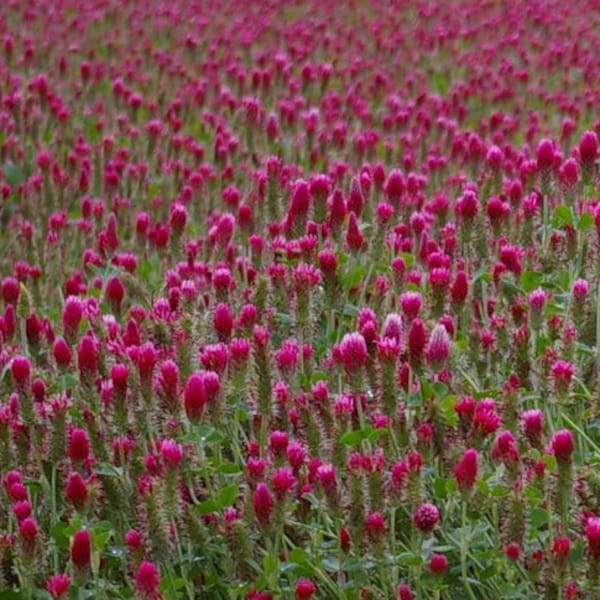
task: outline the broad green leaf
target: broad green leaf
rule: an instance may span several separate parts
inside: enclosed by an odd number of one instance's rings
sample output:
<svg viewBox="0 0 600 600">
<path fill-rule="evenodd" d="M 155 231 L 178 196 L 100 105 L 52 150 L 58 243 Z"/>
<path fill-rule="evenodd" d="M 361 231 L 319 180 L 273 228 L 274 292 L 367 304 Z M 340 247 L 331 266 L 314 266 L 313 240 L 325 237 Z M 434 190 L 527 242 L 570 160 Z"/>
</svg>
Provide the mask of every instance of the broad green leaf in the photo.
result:
<svg viewBox="0 0 600 600">
<path fill-rule="evenodd" d="M 16 187 L 25 181 L 26 177 L 22 169 L 18 166 L 12 163 L 5 163 L 2 167 L 3 174 L 5 179 L 13 188 Z"/>
<path fill-rule="evenodd" d="M 574 216 L 572 208 L 566 205 L 562 204 L 555 207 L 553 214 L 552 225 L 555 227 L 561 227 L 567 225 L 574 226 Z"/>
<path fill-rule="evenodd" d="M 218 497 L 217 502 L 220 508 L 225 508 L 232 505 L 236 500 L 239 495 L 239 488 L 237 484 L 233 484 L 223 488 L 219 493 Z"/>
</svg>

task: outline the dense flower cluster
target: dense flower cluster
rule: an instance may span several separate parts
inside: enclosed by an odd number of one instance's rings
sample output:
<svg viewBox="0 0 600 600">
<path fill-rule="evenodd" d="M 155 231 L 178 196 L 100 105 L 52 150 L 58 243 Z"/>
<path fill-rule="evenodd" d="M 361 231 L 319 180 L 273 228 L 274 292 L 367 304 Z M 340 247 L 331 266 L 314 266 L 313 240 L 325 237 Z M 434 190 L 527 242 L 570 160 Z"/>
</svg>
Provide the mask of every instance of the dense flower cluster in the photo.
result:
<svg viewBox="0 0 600 600">
<path fill-rule="evenodd" d="M 457 0 L 453 2 L 209 1 L 7 0 L 0 7 L 0 568 L 0 598 L 275 599 L 600 598 L 600 404 L 600 334 L 599 68 L 600 16 L 595 2 Z"/>
</svg>

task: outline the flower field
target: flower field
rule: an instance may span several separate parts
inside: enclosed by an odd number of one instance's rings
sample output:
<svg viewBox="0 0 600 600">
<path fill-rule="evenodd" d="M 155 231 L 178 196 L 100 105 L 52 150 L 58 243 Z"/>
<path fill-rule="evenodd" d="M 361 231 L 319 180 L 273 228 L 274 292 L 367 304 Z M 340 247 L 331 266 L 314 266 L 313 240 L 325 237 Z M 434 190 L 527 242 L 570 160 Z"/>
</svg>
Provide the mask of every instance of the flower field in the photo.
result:
<svg viewBox="0 0 600 600">
<path fill-rule="evenodd" d="M 0 600 L 162 599 L 251 600 L 563 600 L 600 598 L 600 61 L 600 3 L 595 0 L 452 0 L 298 0 L 5 0 L 0 9 Z"/>
</svg>

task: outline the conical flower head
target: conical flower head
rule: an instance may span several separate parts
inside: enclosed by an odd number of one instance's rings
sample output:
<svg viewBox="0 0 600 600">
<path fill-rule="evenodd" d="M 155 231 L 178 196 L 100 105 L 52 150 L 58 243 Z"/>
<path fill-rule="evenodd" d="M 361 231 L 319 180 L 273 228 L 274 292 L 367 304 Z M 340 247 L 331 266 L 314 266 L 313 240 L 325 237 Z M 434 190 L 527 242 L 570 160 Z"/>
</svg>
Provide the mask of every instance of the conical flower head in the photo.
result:
<svg viewBox="0 0 600 600">
<path fill-rule="evenodd" d="M 268 487 L 265 483 L 261 482 L 257 484 L 257 485 L 252 498 L 254 513 L 260 524 L 264 526 L 268 524 L 274 507 L 274 499 Z"/>
<path fill-rule="evenodd" d="M 425 357 L 428 364 L 436 371 L 440 370 L 446 362 L 450 353 L 450 339 L 446 329 L 443 325 L 439 324 L 434 327 L 429 340 L 425 349 Z"/>
<path fill-rule="evenodd" d="M 478 452 L 474 449 L 466 449 L 461 458 L 455 467 L 454 472 L 456 481 L 460 490 L 468 490 L 472 489 L 477 478 L 478 470 Z"/>
<path fill-rule="evenodd" d="M 189 377 L 184 388 L 184 407 L 189 420 L 196 421 L 202 416 L 205 406 L 208 400 L 204 379 L 202 372 L 196 372 Z"/>
<path fill-rule="evenodd" d="M 349 373 L 354 373 L 366 366 L 368 359 L 368 353 L 366 343 L 364 337 L 358 332 L 345 334 L 339 345 L 339 352 L 341 360 L 345 370 Z"/>
</svg>

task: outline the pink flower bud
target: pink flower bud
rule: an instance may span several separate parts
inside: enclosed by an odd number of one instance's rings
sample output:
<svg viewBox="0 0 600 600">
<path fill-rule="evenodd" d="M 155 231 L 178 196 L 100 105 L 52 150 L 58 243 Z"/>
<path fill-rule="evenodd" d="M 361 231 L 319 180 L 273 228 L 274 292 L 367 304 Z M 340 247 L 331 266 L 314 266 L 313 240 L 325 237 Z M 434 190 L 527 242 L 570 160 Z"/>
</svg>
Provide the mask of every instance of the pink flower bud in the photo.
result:
<svg viewBox="0 0 600 600">
<path fill-rule="evenodd" d="M 449 357 L 450 351 L 450 339 L 445 327 L 439 324 L 434 327 L 429 340 L 425 349 L 425 357 L 430 366 L 436 371 L 441 369 Z"/>
<path fill-rule="evenodd" d="M 599 152 L 597 134 L 593 131 L 585 131 L 581 137 L 579 145 L 579 154 L 581 161 L 584 165 L 590 165 L 594 163 L 598 156 Z"/>
<path fill-rule="evenodd" d="M 8 276 L 2 279 L 0 286 L 0 292 L 2 296 L 3 300 L 5 304 L 16 305 L 20 294 L 20 286 L 19 282 L 16 278 Z"/>
<path fill-rule="evenodd" d="M 134 529 L 129 529 L 125 534 L 124 539 L 125 543 L 130 551 L 134 551 L 138 550 L 142 548 L 143 540 L 142 536 L 140 532 Z"/>
<path fill-rule="evenodd" d="M 289 213 L 292 217 L 296 217 L 298 215 L 306 215 L 310 207 L 311 198 L 309 185 L 306 181 L 299 179 L 294 184 L 291 196 L 289 211 Z"/>
<path fill-rule="evenodd" d="M 311 598 L 315 593 L 317 589 L 316 585 L 312 580 L 303 578 L 298 580 L 295 587 L 295 594 L 296 600 L 307 600 Z"/>
<path fill-rule="evenodd" d="M 188 216 L 186 208 L 182 204 L 178 203 L 174 203 L 171 208 L 169 223 L 173 231 L 177 233 L 181 233 L 185 228 L 187 222 Z"/>
<path fill-rule="evenodd" d="M 565 536 L 558 536 L 553 539 L 552 545 L 551 552 L 556 561 L 561 564 L 565 562 L 567 559 L 571 549 L 571 542 L 569 538 Z"/>
<path fill-rule="evenodd" d="M 284 431 L 273 431 L 269 436 L 269 446 L 271 450 L 275 456 L 281 456 L 285 454 L 288 443 L 288 434 Z"/>
<path fill-rule="evenodd" d="M 532 310 L 539 313 L 543 310 L 545 304 L 548 297 L 547 292 L 540 287 L 529 294 L 529 303 Z"/>
<path fill-rule="evenodd" d="M 66 341 L 61 337 L 57 337 L 54 341 L 52 348 L 52 354 L 58 366 L 63 368 L 69 366 L 71 362 L 72 357 L 72 353 L 70 348 Z"/>
<path fill-rule="evenodd" d="M 411 360 L 411 362 L 416 363 L 420 362 L 424 350 L 427 342 L 427 333 L 423 321 L 416 317 L 411 323 L 408 333 L 407 347 Z"/>
<path fill-rule="evenodd" d="M 397 588 L 396 593 L 396 600 L 414 600 L 415 596 L 413 591 L 409 584 L 404 583 L 400 583 Z"/>
<path fill-rule="evenodd" d="M 14 503 L 12 507 L 13 512 L 16 517 L 18 521 L 23 521 L 22 520 L 31 516 L 32 511 L 32 507 L 31 503 L 27 500 L 21 500 Z"/>
<path fill-rule="evenodd" d="M 359 333 L 354 332 L 344 335 L 339 346 L 340 357 L 345 370 L 349 373 L 354 373 L 366 366 L 368 359 L 368 353 L 366 343 L 364 337 Z"/>
<path fill-rule="evenodd" d="M 452 285 L 450 290 L 451 300 L 453 304 L 460 305 L 464 303 L 468 295 L 468 277 L 466 273 L 461 270 L 456 273 L 455 279 Z"/>
<path fill-rule="evenodd" d="M 596 561 L 600 559 L 600 517 L 591 517 L 586 521 L 585 534 L 587 539 L 589 555 Z"/>
<path fill-rule="evenodd" d="M 511 431 L 506 430 L 499 433 L 498 434 L 494 443 L 491 454 L 493 459 L 503 461 L 507 466 L 512 465 L 518 462 L 520 458 L 520 454 L 518 448 L 516 439 L 514 435 Z"/>
<path fill-rule="evenodd" d="M 361 233 L 355 213 L 351 212 L 348 223 L 348 228 L 346 236 L 346 242 L 349 249 L 353 252 L 357 252 L 363 247 L 364 243 L 364 235 Z"/>
<path fill-rule="evenodd" d="M 65 489 L 65 497 L 71 502 L 75 508 L 79 509 L 86 505 L 88 497 L 88 487 L 84 479 L 78 472 L 71 472 L 68 477 Z"/>
<path fill-rule="evenodd" d="M 29 383 L 31 369 L 31 365 L 30 361 L 27 357 L 18 355 L 14 357 L 11 363 L 11 374 L 13 379 L 18 386 L 23 387 Z"/>
<path fill-rule="evenodd" d="M 376 540 L 380 539 L 384 534 L 386 530 L 386 523 L 384 515 L 378 512 L 375 512 L 368 514 L 365 520 L 365 528 L 368 535 L 371 539 Z"/>
<path fill-rule="evenodd" d="M 79 463 L 85 461 L 88 457 L 90 453 L 90 444 L 88 434 L 84 429 L 75 428 L 70 431 L 68 450 L 68 455 L 70 460 L 75 463 Z"/>
<path fill-rule="evenodd" d="M 24 547 L 27 552 L 32 552 L 39 537 L 40 530 L 37 521 L 32 517 L 28 517 L 20 521 L 18 528 L 20 536 Z"/>
<path fill-rule="evenodd" d="M 139 348 L 137 356 L 135 360 L 140 376 L 141 381 L 147 381 L 151 380 L 153 371 L 157 360 L 157 352 L 153 342 L 147 342 L 140 346 Z"/>
<path fill-rule="evenodd" d="M 524 434 L 528 439 L 531 444 L 535 447 L 539 446 L 541 440 L 543 425 L 543 412 L 539 409 L 532 409 L 524 412 L 521 416 L 521 422 Z"/>
<path fill-rule="evenodd" d="M 572 456 L 575 446 L 574 436 L 570 430 L 564 429 L 555 433 L 552 438 L 550 444 L 550 448 L 556 459 L 559 464 L 570 464 L 572 460 Z"/>
<path fill-rule="evenodd" d="M 129 375 L 129 369 L 126 365 L 119 363 L 115 363 L 111 368 L 110 374 L 113 385 L 115 389 L 122 392 L 126 391 Z"/>
<path fill-rule="evenodd" d="M 454 473 L 457 484 L 460 490 L 468 490 L 472 489 L 477 478 L 478 468 L 478 452 L 474 449 L 466 449 L 461 458 L 454 468 Z"/>
<path fill-rule="evenodd" d="M 511 542 L 505 546 L 504 551 L 505 556 L 510 560 L 516 562 L 519 558 L 521 554 L 521 546 L 515 542 Z"/>
<path fill-rule="evenodd" d="M 348 210 L 354 212 L 358 218 L 362 213 L 365 201 L 364 195 L 358 178 L 353 177 L 351 181 L 350 188 L 350 192 L 347 200 L 347 204 Z"/>
<path fill-rule="evenodd" d="M 68 595 L 71 582 L 69 574 L 60 573 L 51 576 L 46 583 L 46 589 L 53 600 L 67 600 Z"/>
<path fill-rule="evenodd" d="M 78 328 L 83 316 L 83 306 L 81 301 L 77 298 L 73 296 L 69 296 L 65 303 L 62 314 L 62 320 L 65 333 L 68 339 L 70 339 L 77 335 Z"/>
<path fill-rule="evenodd" d="M 107 281 L 105 292 L 106 298 L 113 312 L 118 315 L 121 309 L 122 303 L 125 296 L 125 288 L 121 280 L 118 276 L 113 276 Z"/>
<path fill-rule="evenodd" d="M 281 500 L 292 490 L 296 483 L 296 478 L 293 474 L 292 470 L 288 467 L 283 467 L 278 469 L 272 474 L 271 479 L 273 489 L 278 500 Z"/>
<path fill-rule="evenodd" d="M 215 308 L 213 315 L 213 326 L 216 333 L 221 341 L 226 341 L 230 338 L 233 327 L 233 314 L 229 305 L 225 303 L 220 303 Z"/>
<path fill-rule="evenodd" d="M 305 446 L 299 442 L 295 441 L 291 441 L 287 446 L 286 451 L 286 457 L 288 462 L 292 468 L 296 471 L 303 465 L 306 459 L 307 455 L 307 450 Z"/>
<path fill-rule="evenodd" d="M 183 447 L 174 440 L 172 439 L 167 439 L 160 442 L 160 453 L 163 461 L 167 467 L 167 468 L 174 469 L 178 468 L 182 462 L 183 458 Z"/>
<path fill-rule="evenodd" d="M 203 377 L 202 372 L 196 372 L 189 377 L 184 388 L 184 405 L 187 416 L 190 421 L 197 421 L 202 415 L 206 404 L 208 400 Z"/>
<path fill-rule="evenodd" d="M 398 207 L 401 198 L 405 190 L 406 185 L 405 182 L 404 177 L 401 171 L 397 169 L 392 169 L 390 172 L 384 185 L 384 190 L 388 199 L 393 206 Z"/>
<path fill-rule="evenodd" d="M 447 571 L 448 567 L 448 559 L 444 554 L 434 553 L 429 560 L 429 564 L 428 564 L 430 572 L 435 575 L 441 575 Z"/>
<path fill-rule="evenodd" d="M 421 531 L 426 533 L 432 531 L 440 520 L 440 514 L 438 508 L 434 505 L 429 503 L 425 503 L 418 506 L 413 513 L 413 521 L 416 527 Z"/>
<path fill-rule="evenodd" d="M 538 170 L 543 171 L 547 171 L 553 168 L 555 160 L 555 150 L 553 141 L 548 139 L 542 139 L 538 144 L 536 148 L 536 157 Z"/>
<path fill-rule="evenodd" d="M 159 600 L 162 596 L 159 588 L 160 584 L 160 576 L 158 568 L 154 563 L 147 561 L 142 561 L 138 567 L 135 576 L 135 587 L 137 594 L 139 594 L 141 598 L 149 600 Z"/>
<path fill-rule="evenodd" d="M 586 298 L 589 292 L 589 284 L 587 280 L 583 279 L 577 279 L 573 282 L 572 289 L 572 293 L 575 299 L 582 301 Z"/>
<path fill-rule="evenodd" d="M 85 378 L 94 377 L 97 371 L 98 357 L 98 352 L 95 339 L 89 335 L 86 335 L 81 338 L 77 348 L 78 366 L 80 373 L 80 377 Z"/>
<path fill-rule="evenodd" d="M 90 533 L 87 529 L 83 529 L 76 532 L 72 540 L 70 554 L 73 565 L 79 569 L 88 569 L 91 563 L 91 554 L 92 550 L 91 543 L 91 537 Z"/>
<path fill-rule="evenodd" d="M 271 516 L 274 505 L 274 501 L 270 491 L 265 483 L 262 482 L 257 484 L 257 485 L 252 498 L 254 513 L 260 524 L 264 526 L 268 524 Z"/>
<path fill-rule="evenodd" d="M 575 371 L 574 365 L 570 362 L 559 359 L 552 364 L 551 370 L 555 385 L 558 393 L 566 393 L 568 390 Z"/>
</svg>

